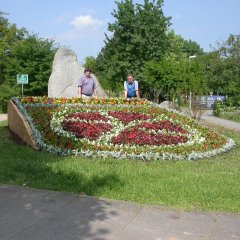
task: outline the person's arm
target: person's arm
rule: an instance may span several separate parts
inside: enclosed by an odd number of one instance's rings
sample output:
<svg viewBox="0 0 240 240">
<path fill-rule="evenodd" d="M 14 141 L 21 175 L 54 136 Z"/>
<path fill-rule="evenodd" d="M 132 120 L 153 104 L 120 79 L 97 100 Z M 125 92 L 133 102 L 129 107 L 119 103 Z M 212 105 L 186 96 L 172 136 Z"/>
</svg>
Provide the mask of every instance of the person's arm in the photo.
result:
<svg viewBox="0 0 240 240">
<path fill-rule="evenodd" d="M 126 100 L 127 98 L 127 90 L 125 90 L 125 96 L 124 96 Z"/>
<path fill-rule="evenodd" d="M 139 91 L 138 81 L 135 81 L 135 85 L 136 97 L 139 98 L 140 98 Z"/>
<path fill-rule="evenodd" d="M 124 85 L 124 98 L 127 99 L 127 85 L 125 80 Z"/>
<path fill-rule="evenodd" d="M 137 98 L 140 98 L 139 91 L 140 90 L 136 90 L 136 94 Z"/>
<path fill-rule="evenodd" d="M 97 91 L 95 87 L 93 94 L 93 95 L 96 99 L 98 96 L 97 95 Z"/>
<path fill-rule="evenodd" d="M 96 83 L 94 79 L 93 80 L 93 97 L 97 98 L 97 94 Z"/>
<path fill-rule="evenodd" d="M 78 86 L 78 97 L 81 98 L 82 96 L 82 87 Z"/>
<path fill-rule="evenodd" d="M 81 77 L 78 82 L 78 96 L 79 98 L 82 97 L 82 77 Z"/>
</svg>

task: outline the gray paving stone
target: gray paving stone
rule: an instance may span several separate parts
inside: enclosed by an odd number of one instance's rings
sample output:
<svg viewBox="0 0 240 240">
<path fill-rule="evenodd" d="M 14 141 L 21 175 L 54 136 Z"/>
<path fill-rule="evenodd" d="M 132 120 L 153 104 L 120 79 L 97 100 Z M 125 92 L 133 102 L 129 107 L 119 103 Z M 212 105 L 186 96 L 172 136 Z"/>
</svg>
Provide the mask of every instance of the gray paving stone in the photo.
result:
<svg viewBox="0 0 240 240">
<path fill-rule="evenodd" d="M 171 225 L 168 220 L 173 216 L 175 217 L 175 212 L 174 212 L 163 210 L 158 209 L 158 210 L 152 208 L 144 207 L 139 213 L 128 225 L 119 235 L 119 239 L 124 239 L 124 237 L 127 237 L 127 239 L 144 239 L 148 236 L 149 239 L 156 239 L 160 237 L 163 237 L 170 227 Z"/>
<path fill-rule="evenodd" d="M 235 240 L 239 239 L 239 234 L 240 214 L 226 214 L 202 212 L 189 212 L 168 210 L 157 207 L 149 207 L 126 202 L 109 200 L 83 196 L 19 187 L 4 185 L 0 185 L 0 240 L 7 240 L 73 240 L 77 239 L 86 240 L 129 240 L 200 240 L 226 240 L 231 239 Z"/>
<path fill-rule="evenodd" d="M 29 224 L 22 223 L 22 222 L 18 220 L 20 219 L 16 219 L 12 218 L 10 220 L 6 218 L 4 221 L 0 219 L 0 239 L 3 240 L 7 240 L 14 236 L 20 232 L 24 231 L 25 230 L 29 227 Z"/>
<path fill-rule="evenodd" d="M 212 239 L 215 240 L 219 239 L 220 240 L 227 239 L 232 240 L 230 239 L 236 240 L 240 239 L 240 215 L 221 214 L 219 216 L 218 214 L 216 227 L 213 231 L 211 240 Z"/>
<path fill-rule="evenodd" d="M 73 200 L 77 198 L 77 196 L 67 195 L 69 194 L 51 192 L 38 190 L 34 190 L 30 191 L 28 189 L 12 187 L 7 190 L 3 188 L 0 188 L 0 204 L 1 206 L 0 217 L 6 217 L 12 215 L 20 215 L 24 217 L 29 218 L 31 214 L 34 217 L 40 217 L 52 211 L 55 211 L 64 205 Z"/>
<path fill-rule="evenodd" d="M 229 120 L 224 119 L 208 115 L 203 115 L 201 118 L 201 120 L 207 121 L 207 122 L 227 128 L 237 131 L 240 131 L 240 123 Z"/>
<path fill-rule="evenodd" d="M 175 222 L 171 224 L 171 227 L 168 232 L 168 235 L 175 235 L 182 236 L 182 238 L 187 239 L 209 239 L 211 235 L 212 230 L 215 225 L 215 217 L 213 214 L 196 212 L 182 212 L 179 214 L 179 218 L 174 221 Z"/>
</svg>

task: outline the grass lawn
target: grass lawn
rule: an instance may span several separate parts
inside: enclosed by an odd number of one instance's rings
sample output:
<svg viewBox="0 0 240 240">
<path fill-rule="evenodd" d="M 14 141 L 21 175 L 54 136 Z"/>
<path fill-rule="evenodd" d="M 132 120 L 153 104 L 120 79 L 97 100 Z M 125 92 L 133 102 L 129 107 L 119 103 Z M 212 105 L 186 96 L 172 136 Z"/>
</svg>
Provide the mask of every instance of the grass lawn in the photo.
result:
<svg viewBox="0 0 240 240">
<path fill-rule="evenodd" d="M 220 118 L 222 118 L 233 121 L 238 122 L 240 123 L 240 116 L 236 117 L 228 116 L 229 115 L 224 115 L 222 116 L 221 114 Z"/>
<path fill-rule="evenodd" d="M 221 112 L 219 117 L 225 119 L 233 121 L 238 122 L 240 123 L 240 110 L 236 110 L 234 111 L 225 111 Z"/>
<path fill-rule="evenodd" d="M 78 193 L 108 198 L 112 199 L 125 200 L 139 203 L 159 205 L 169 208 L 173 208 L 189 210 L 212 210 L 217 211 L 240 212 L 240 134 L 225 130 L 221 130 L 225 134 L 233 138 L 238 145 L 230 152 L 211 159 L 195 161 L 171 161 L 147 162 L 110 159 L 105 160 L 97 159 L 85 159 L 77 157 L 61 157 L 55 156 L 42 152 L 35 151 L 28 147 L 19 145 L 11 139 L 6 122 L 0 122 L 0 183 L 22 185 L 37 188 L 68 192 Z"/>
</svg>

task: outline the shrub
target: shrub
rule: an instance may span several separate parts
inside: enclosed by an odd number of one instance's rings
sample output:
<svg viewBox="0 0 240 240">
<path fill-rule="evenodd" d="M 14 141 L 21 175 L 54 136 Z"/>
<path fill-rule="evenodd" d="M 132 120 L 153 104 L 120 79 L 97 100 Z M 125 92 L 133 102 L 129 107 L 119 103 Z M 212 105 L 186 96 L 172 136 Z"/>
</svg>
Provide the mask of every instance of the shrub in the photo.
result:
<svg viewBox="0 0 240 240">
<path fill-rule="evenodd" d="M 215 102 L 213 106 L 213 115 L 217 117 L 219 117 L 221 113 L 222 112 L 224 107 L 224 103 L 221 101 L 215 101 Z"/>
</svg>

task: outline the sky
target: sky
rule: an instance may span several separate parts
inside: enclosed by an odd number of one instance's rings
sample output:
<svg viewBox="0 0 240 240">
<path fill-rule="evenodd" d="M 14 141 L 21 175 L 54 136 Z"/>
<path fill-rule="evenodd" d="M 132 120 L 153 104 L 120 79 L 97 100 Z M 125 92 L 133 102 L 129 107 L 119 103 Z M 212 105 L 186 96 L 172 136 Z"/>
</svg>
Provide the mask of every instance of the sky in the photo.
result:
<svg viewBox="0 0 240 240">
<path fill-rule="evenodd" d="M 0 11 L 8 13 L 8 18 L 11 23 L 16 23 L 18 27 L 25 27 L 29 32 L 36 33 L 41 37 L 53 39 L 61 45 L 69 47 L 77 54 L 79 62 L 82 64 L 86 56 L 92 56 L 96 57 L 104 45 L 105 33 L 107 33 L 107 27 L 109 22 L 115 22 L 111 14 L 116 5 L 114 0 L 0 0 Z M 239 14 L 240 4 L 240 0 L 165 0 L 163 8 L 165 17 L 171 16 L 172 29 L 186 39 L 190 39 L 197 42 L 205 51 L 211 51 L 211 46 L 215 46 L 217 41 L 221 42 L 227 39 L 230 34 L 240 34 L 240 19 Z M 134 2 L 140 3 L 144 0 L 134 0 Z"/>
</svg>

